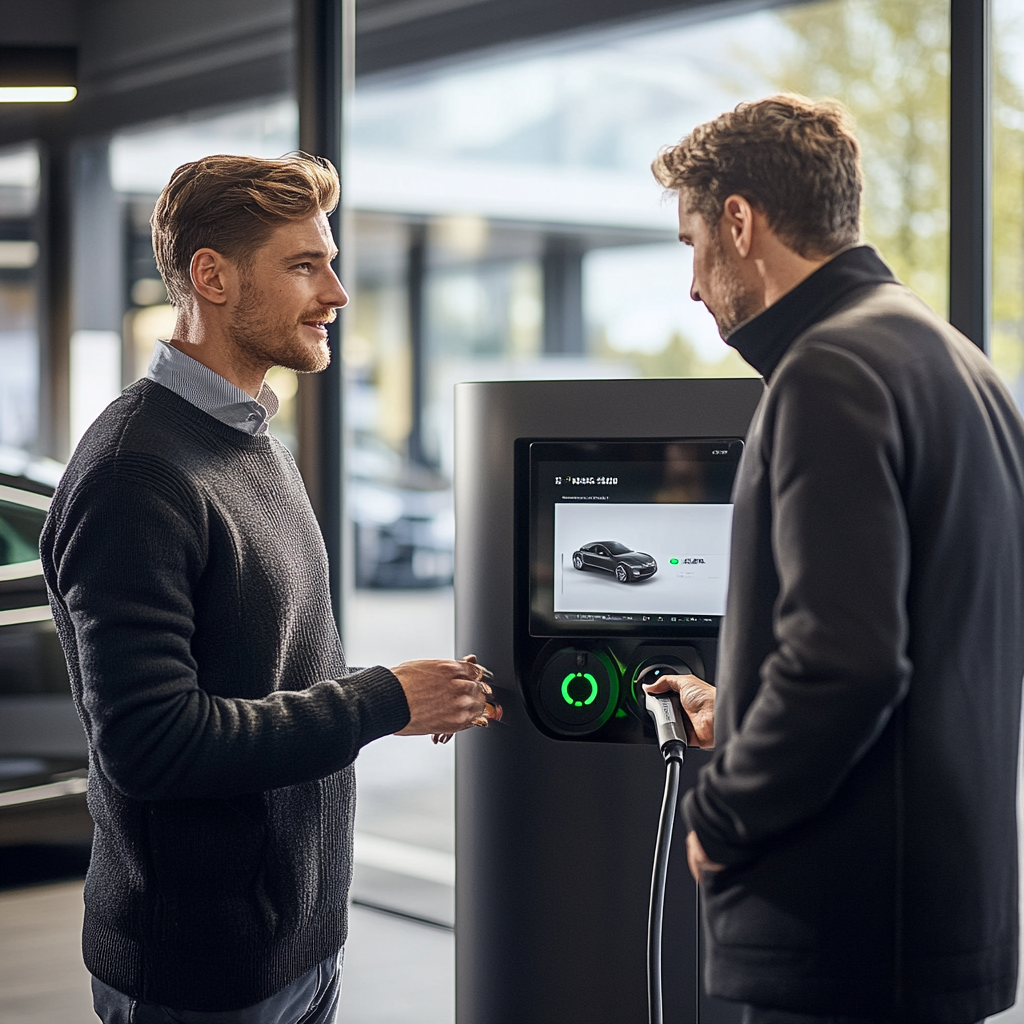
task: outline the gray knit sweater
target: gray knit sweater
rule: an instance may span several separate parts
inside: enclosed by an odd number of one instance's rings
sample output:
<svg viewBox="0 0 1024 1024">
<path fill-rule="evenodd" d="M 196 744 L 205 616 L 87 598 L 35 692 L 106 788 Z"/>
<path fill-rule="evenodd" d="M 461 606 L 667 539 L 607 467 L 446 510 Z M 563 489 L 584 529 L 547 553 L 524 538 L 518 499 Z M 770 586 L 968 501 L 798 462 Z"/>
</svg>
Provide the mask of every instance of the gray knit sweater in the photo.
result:
<svg viewBox="0 0 1024 1024">
<path fill-rule="evenodd" d="M 362 745 L 405 726 L 410 713 L 399 681 L 384 667 L 348 675 L 329 599 L 325 548 L 294 462 L 273 437 L 247 435 L 212 418 L 158 384 L 141 380 L 103 413 L 79 444 L 56 493 L 41 541 L 41 554 L 55 620 L 90 747 L 89 806 L 97 827 L 85 895 L 84 956 L 90 972 L 127 995 L 182 1009 L 217 1011 L 252 1005 L 274 993 L 339 949 L 346 939 L 355 792 L 352 763 Z"/>
</svg>

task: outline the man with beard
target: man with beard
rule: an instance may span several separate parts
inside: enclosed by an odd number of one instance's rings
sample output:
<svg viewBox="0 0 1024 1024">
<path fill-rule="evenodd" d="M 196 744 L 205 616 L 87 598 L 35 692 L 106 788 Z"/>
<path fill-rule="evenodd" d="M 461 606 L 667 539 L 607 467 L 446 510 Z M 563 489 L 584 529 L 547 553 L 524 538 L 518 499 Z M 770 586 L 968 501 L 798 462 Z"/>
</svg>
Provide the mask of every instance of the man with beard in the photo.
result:
<svg viewBox="0 0 1024 1024">
<path fill-rule="evenodd" d="M 697 744 L 717 749 L 684 802 L 689 865 L 704 892 L 707 988 L 712 994 L 745 1004 L 745 1024 L 967 1024 L 1013 1004 L 1018 966 L 1016 784 L 1024 640 L 1024 425 L 985 355 L 900 284 L 874 250 L 860 242 L 861 173 L 858 144 L 839 105 L 778 95 L 722 114 L 659 155 L 653 168 L 660 183 L 678 193 L 680 240 L 693 247 L 693 296 L 714 314 L 724 339 L 764 376 L 768 388 L 750 430 L 736 483 L 730 578 L 716 689 L 689 675 L 662 679 L 651 690 L 678 689 Z"/>
<path fill-rule="evenodd" d="M 83 437 L 55 494 L 40 546 L 53 611 L 90 750 L 88 803 L 97 828 L 85 891 L 84 958 L 92 974 L 95 1010 L 106 1024 L 171 1020 L 225 1024 L 324 1024 L 336 1018 L 351 875 L 355 758 L 362 746 L 386 734 L 444 734 L 487 723 L 485 671 L 474 661 L 417 661 L 348 674 L 332 611 L 324 544 L 293 459 L 266 428 L 278 401 L 263 379 L 273 365 L 314 373 L 330 363 L 326 326 L 348 299 L 330 264 L 337 252 L 326 216 L 339 201 L 339 178 L 329 163 L 298 155 L 275 160 L 216 155 L 177 168 L 152 217 L 155 258 L 178 316 L 173 338 L 158 343 L 148 374 L 108 407 Z"/>
</svg>

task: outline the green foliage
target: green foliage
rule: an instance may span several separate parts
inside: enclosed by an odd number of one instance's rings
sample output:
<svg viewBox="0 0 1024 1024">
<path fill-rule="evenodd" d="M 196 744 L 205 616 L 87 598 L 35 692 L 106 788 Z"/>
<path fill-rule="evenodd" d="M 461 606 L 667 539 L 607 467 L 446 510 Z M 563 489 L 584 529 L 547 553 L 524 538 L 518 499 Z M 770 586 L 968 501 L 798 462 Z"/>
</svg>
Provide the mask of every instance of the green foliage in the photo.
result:
<svg viewBox="0 0 1024 1024">
<path fill-rule="evenodd" d="M 778 16 L 789 31 L 791 46 L 757 62 L 760 70 L 779 90 L 840 99 L 853 115 L 863 154 L 865 185 L 863 213 L 865 238 L 877 247 L 896 273 L 938 311 L 946 310 L 948 273 L 949 55 L 949 10 L 947 0 L 836 0 L 790 8 Z"/>
<path fill-rule="evenodd" d="M 949 0 L 831 0 L 785 8 L 776 15 L 785 31 L 785 45 L 767 48 L 737 43 L 738 64 L 755 69 L 773 89 L 841 100 L 851 113 L 862 148 L 865 177 L 863 216 L 865 239 L 876 246 L 895 272 L 938 312 L 945 317 L 948 299 L 949 143 Z M 1011 7 L 996 0 L 993 46 L 993 320 L 992 355 L 996 368 L 1009 383 L 1024 382 L 1024 96 L 1009 71 L 1024 45 L 1024 27 L 1000 16 Z M 724 376 L 750 372 L 732 349 L 723 363 L 704 363 L 688 340 L 677 333 L 660 353 L 628 355 L 645 376 Z M 601 342 L 603 354 L 623 357 Z M 724 85 L 739 89 L 738 81 Z"/>
<path fill-rule="evenodd" d="M 996 56 L 994 72 L 992 107 L 993 189 L 992 201 L 993 213 L 993 326 L 991 352 L 994 364 L 1004 379 L 1011 383 L 1018 382 L 1024 370 L 1024 95 L 1008 73 L 1011 61 L 1020 54 L 1012 54 L 1006 42 L 1016 40 L 1019 46 L 1022 39 L 1021 25 L 997 18 L 993 49 Z M 1001 5 L 996 5 L 997 16 Z"/>
<path fill-rule="evenodd" d="M 946 315 L 948 286 L 949 140 L 949 0 L 832 0 L 788 9 L 778 16 L 789 32 L 791 47 L 767 57 L 747 53 L 747 58 L 777 89 L 840 99 L 852 113 L 862 146 L 865 174 L 864 237 L 877 247 L 899 276 L 939 312 Z M 1013 41 L 1022 39 L 1019 27 L 999 22 L 1000 7 L 997 3 L 993 51 L 993 360 L 1005 379 L 1015 382 L 1024 366 L 1024 97 L 1008 72 L 1014 58 Z"/>
</svg>

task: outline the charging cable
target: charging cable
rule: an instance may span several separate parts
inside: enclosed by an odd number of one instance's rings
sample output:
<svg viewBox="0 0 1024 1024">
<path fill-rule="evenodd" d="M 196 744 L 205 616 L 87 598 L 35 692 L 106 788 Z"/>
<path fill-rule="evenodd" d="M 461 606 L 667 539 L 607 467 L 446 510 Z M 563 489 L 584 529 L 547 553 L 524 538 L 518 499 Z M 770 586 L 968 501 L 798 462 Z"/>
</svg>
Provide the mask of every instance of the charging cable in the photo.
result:
<svg viewBox="0 0 1024 1024">
<path fill-rule="evenodd" d="M 645 705 L 655 724 L 659 746 L 666 763 L 666 780 L 657 836 L 651 888 L 648 935 L 648 987 L 650 1024 L 663 1024 L 662 971 L 662 941 L 664 906 L 668 866 L 679 791 L 681 769 L 686 749 L 686 733 L 678 694 L 674 691 L 656 694 L 645 693 Z M 672 666 L 651 665 L 637 679 L 638 688 L 646 677 L 650 683 L 663 674 L 679 674 L 681 670 Z"/>
</svg>

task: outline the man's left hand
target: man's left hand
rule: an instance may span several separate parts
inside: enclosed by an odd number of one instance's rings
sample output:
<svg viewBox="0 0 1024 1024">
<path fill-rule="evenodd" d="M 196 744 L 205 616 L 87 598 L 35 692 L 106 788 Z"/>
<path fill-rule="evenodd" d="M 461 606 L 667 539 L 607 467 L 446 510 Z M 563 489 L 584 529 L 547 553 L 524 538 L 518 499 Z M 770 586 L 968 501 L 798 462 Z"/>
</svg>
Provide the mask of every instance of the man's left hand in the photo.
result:
<svg viewBox="0 0 1024 1024">
<path fill-rule="evenodd" d="M 691 830 L 687 835 L 686 846 L 688 864 L 692 877 L 699 883 L 703 883 L 705 874 L 712 874 L 723 870 L 725 866 L 711 861 L 707 856 L 695 831 Z"/>
</svg>

